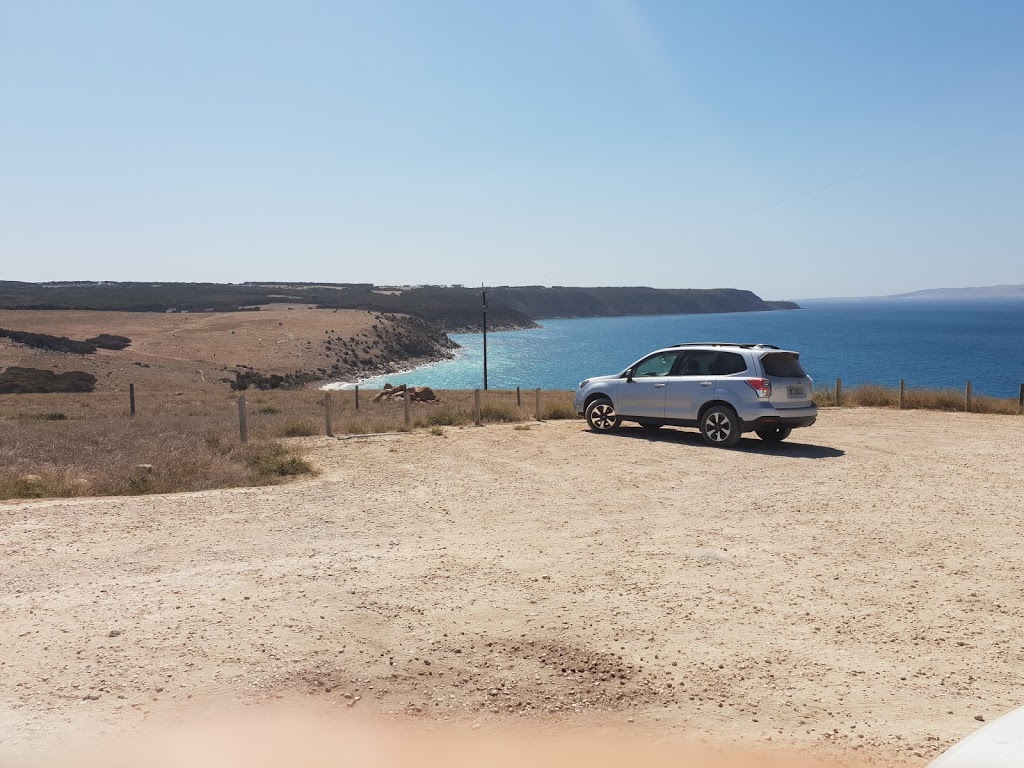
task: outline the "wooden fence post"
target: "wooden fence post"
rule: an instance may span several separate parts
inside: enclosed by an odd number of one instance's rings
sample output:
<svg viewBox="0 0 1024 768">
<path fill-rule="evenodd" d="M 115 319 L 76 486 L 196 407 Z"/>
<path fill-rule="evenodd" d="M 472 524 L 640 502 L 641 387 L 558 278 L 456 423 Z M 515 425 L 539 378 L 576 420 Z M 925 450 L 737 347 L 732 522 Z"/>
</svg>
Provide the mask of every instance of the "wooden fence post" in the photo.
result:
<svg viewBox="0 0 1024 768">
<path fill-rule="evenodd" d="M 905 406 L 905 381 L 901 378 L 899 386 L 899 394 L 898 409 L 903 410 Z"/>
<path fill-rule="evenodd" d="M 965 404 L 965 411 L 970 413 L 972 405 L 972 385 L 969 379 L 966 383 Z"/>
<path fill-rule="evenodd" d="M 842 398 L 842 379 L 837 376 L 835 387 L 835 405 L 840 407 Z"/>
<path fill-rule="evenodd" d="M 541 421 L 541 388 L 536 388 L 535 393 L 535 415 L 537 421 Z"/>
<path fill-rule="evenodd" d="M 248 433 L 247 416 L 245 395 L 243 394 L 238 399 L 238 410 L 239 420 L 240 438 L 242 443 L 246 443 L 248 440 Z"/>
<path fill-rule="evenodd" d="M 326 435 L 330 437 L 334 436 L 333 432 L 332 413 L 332 396 L 330 391 L 325 392 L 325 427 Z"/>
<path fill-rule="evenodd" d="M 481 398 L 480 389 L 474 389 L 474 422 L 478 427 L 481 423 Z"/>
<path fill-rule="evenodd" d="M 410 402 L 411 402 L 409 389 L 408 388 L 403 392 L 404 406 L 404 416 L 405 424 L 408 425 L 411 423 L 411 417 Z"/>
<path fill-rule="evenodd" d="M 134 383 L 130 383 L 129 387 L 130 409 L 130 417 L 134 417 L 136 414 L 135 387 Z"/>
<path fill-rule="evenodd" d="M 1019 414 L 1024 416 L 1024 383 L 1021 382 L 1019 392 Z"/>
<path fill-rule="evenodd" d="M 518 386 L 517 385 L 516 390 L 517 406 L 521 406 L 521 398 L 520 387 Z M 1022 385 L 1022 392 L 1024 392 L 1024 385 Z"/>
<path fill-rule="evenodd" d="M 359 387 L 357 384 L 354 389 L 355 391 L 355 410 L 359 410 L 360 406 L 359 397 Z"/>
</svg>

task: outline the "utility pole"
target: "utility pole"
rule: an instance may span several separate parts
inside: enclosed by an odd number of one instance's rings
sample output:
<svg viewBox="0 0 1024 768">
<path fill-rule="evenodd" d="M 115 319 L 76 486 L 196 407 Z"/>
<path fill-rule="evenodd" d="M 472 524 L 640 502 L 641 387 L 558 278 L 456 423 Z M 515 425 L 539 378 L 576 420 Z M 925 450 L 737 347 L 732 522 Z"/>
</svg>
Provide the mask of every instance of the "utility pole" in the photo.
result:
<svg viewBox="0 0 1024 768">
<path fill-rule="evenodd" d="M 487 313 L 486 290 L 482 290 L 482 317 L 483 339 L 483 388 L 486 392 L 488 388 L 487 346 Z"/>
</svg>

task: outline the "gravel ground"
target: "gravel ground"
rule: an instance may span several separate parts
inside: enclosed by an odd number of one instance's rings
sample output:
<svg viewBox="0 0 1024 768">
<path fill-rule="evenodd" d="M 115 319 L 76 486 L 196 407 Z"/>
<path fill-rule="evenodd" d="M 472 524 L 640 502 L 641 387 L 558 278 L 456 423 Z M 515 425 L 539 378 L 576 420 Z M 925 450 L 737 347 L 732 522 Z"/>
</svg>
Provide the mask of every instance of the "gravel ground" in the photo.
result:
<svg viewBox="0 0 1024 768">
<path fill-rule="evenodd" d="M 149 497 L 60 500 L 0 505 L 0 754 L 27 752 L 75 738 L 129 730 L 237 702 L 301 698 L 362 711 L 443 719 L 466 725 L 592 719 L 636 729 L 752 745 L 780 744 L 830 756 L 918 765 L 1002 712 L 1024 703 L 1022 652 L 1024 418 L 855 409 L 824 411 L 818 424 L 777 447 L 746 438 L 736 451 L 710 449 L 691 431 L 588 433 L 579 422 L 446 429 L 443 437 L 425 433 L 340 440 L 302 439 L 322 476 L 296 485 Z"/>
</svg>

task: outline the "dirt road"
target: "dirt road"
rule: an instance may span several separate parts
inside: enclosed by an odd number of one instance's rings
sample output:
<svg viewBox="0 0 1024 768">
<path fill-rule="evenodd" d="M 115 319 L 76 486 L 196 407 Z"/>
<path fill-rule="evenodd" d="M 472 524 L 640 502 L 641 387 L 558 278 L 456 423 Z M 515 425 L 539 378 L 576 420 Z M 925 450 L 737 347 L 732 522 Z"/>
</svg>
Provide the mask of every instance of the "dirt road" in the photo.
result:
<svg viewBox="0 0 1024 768">
<path fill-rule="evenodd" d="M 592 435 L 578 422 L 446 430 L 444 438 L 425 433 L 349 440 L 306 439 L 322 476 L 297 485 L 168 496 L 0 503 L 0 754 L 192 713 L 230 701 L 301 695 L 369 711 L 427 716 L 486 726 L 501 719 L 594 717 L 663 733 L 710 734 L 715 740 L 796 745 L 832 754 L 905 760 L 916 766 L 990 719 L 1024 702 L 1021 638 L 1024 553 L 1024 418 L 857 409 L 824 412 L 818 424 L 776 448 L 748 438 L 734 452 L 706 448 L 692 431 Z"/>
</svg>

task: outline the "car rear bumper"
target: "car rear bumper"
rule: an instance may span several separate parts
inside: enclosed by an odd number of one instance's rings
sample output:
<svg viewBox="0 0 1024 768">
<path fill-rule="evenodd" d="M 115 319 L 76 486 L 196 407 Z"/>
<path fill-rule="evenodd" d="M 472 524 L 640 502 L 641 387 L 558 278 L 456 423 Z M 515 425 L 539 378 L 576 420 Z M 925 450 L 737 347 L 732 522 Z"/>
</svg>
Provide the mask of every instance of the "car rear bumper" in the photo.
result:
<svg viewBox="0 0 1024 768">
<path fill-rule="evenodd" d="M 778 415 L 764 416 L 751 421 L 743 421 L 743 431 L 755 431 L 761 429 L 777 427 L 794 428 L 811 426 L 816 420 L 816 414 L 811 415 L 791 416 Z"/>
</svg>

